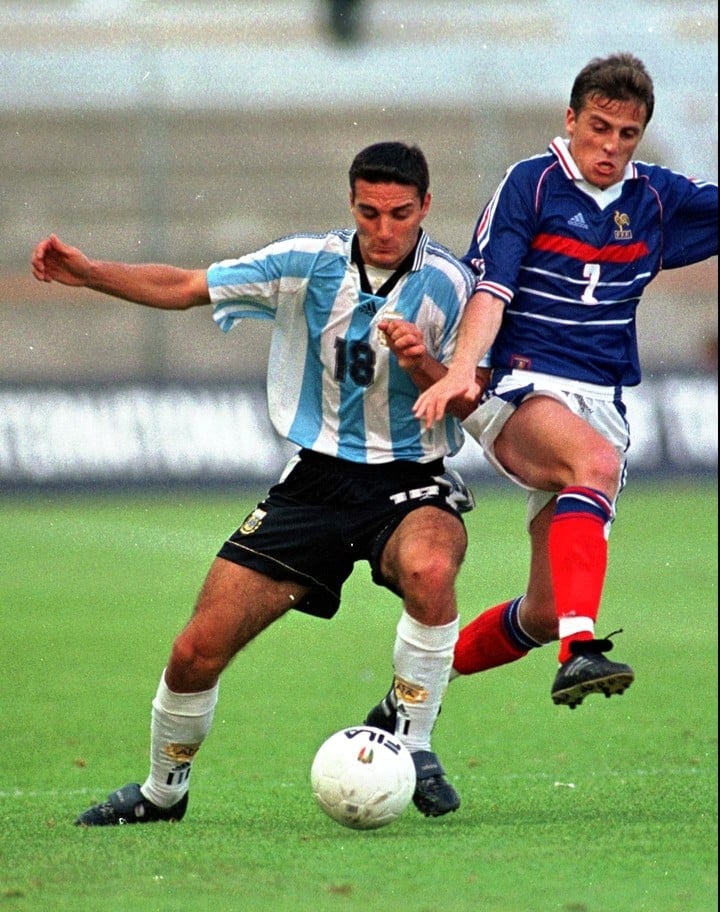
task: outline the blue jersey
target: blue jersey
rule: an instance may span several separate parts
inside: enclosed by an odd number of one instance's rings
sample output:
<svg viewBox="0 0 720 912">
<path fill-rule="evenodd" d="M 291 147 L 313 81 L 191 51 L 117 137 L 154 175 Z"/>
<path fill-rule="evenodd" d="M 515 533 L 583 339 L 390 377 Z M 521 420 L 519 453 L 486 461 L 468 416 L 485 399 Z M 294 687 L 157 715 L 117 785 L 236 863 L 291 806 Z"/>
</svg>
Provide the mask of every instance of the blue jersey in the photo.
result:
<svg viewBox="0 0 720 912">
<path fill-rule="evenodd" d="M 424 463 L 458 452 L 464 438 L 458 422 L 450 416 L 429 431 L 413 416 L 412 406 L 419 393 L 406 372 L 399 367 L 376 327 L 383 318 L 403 318 L 421 327 L 430 355 L 447 364 L 454 349 L 458 323 L 474 285 L 473 272 L 422 231 L 410 265 L 383 297 L 362 289 L 360 270 L 352 255 L 354 231 L 347 229 L 320 235 L 302 234 L 281 239 L 255 253 L 211 265 L 207 277 L 214 318 L 224 332 L 246 317 L 274 320 L 267 375 L 269 416 L 279 434 L 301 447 L 359 463 L 383 464 L 397 459 Z"/>
<path fill-rule="evenodd" d="M 605 386 L 625 386 L 639 384 L 641 375 L 636 336 L 636 310 L 644 289 L 661 269 L 672 269 L 697 262 L 718 253 L 718 190 L 715 184 L 698 182 L 663 167 L 631 161 L 620 186 L 591 194 L 582 189 L 583 179 L 562 138 L 556 138 L 547 153 L 518 162 L 510 168 L 477 223 L 470 249 L 464 258 L 478 274 L 477 289 L 491 293 L 506 303 L 502 324 L 492 348 L 492 367 L 502 369 L 525 369 Z"/>
</svg>

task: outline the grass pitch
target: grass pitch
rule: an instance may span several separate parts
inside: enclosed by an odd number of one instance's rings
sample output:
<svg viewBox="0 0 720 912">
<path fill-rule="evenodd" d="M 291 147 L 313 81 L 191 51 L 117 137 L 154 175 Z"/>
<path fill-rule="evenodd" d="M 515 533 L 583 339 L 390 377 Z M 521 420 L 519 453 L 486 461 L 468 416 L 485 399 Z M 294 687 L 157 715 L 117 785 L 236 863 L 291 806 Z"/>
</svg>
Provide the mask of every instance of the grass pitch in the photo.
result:
<svg viewBox="0 0 720 912">
<path fill-rule="evenodd" d="M 291 613 L 245 650 L 223 676 L 214 727 L 194 767 L 188 816 L 181 824 L 87 830 L 72 826 L 75 815 L 113 788 L 146 775 L 150 703 L 175 633 L 185 621 L 216 548 L 256 501 L 253 496 L 184 493 L 140 496 L 6 498 L 0 505 L 0 637 L 4 662 L 0 706 L 4 735 L 0 763 L 0 910 L 182 912 L 379 912 L 708 912 L 717 908 L 717 493 L 714 485 L 631 486 L 621 498 L 598 634 L 623 626 L 614 655 L 634 666 L 637 681 L 621 698 L 590 697 L 575 711 L 553 706 L 548 693 L 557 666 L 554 646 L 539 650 L 520 662 L 451 684 L 433 741 L 464 803 L 456 814 L 428 821 L 411 806 L 398 822 L 375 832 L 347 831 L 321 813 L 309 793 L 309 767 L 316 748 L 334 730 L 359 722 L 388 686 L 399 601 L 371 584 L 366 566 L 356 567 L 337 618 L 328 623 Z M 470 547 L 458 588 L 463 619 L 524 589 L 527 559 L 523 497 L 511 489 L 478 489 L 478 509 L 468 517 Z"/>
</svg>

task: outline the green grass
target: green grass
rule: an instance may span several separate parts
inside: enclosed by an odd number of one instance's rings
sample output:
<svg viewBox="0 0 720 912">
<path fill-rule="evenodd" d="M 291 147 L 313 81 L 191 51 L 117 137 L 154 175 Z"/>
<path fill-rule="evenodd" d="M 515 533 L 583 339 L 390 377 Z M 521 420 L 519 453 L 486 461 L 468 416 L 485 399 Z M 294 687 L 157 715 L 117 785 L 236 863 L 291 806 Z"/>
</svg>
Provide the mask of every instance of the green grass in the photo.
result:
<svg viewBox="0 0 720 912">
<path fill-rule="evenodd" d="M 89 830 L 73 827 L 73 816 L 114 787 L 146 775 L 150 703 L 174 633 L 185 621 L 216 548 L 254 502 L 241 492 L 237 499 L 191 494 L 82 498 L 51 496 L 0 501 L 0 637 L 4 667 L 0 699 L 0 910 L 182 912 L 349 912 L 394 909 L 412 912 L 706 912 L 717 908 L 716 608 L 717 493 L 714 485 L 634 487 L 624 493 L 611 542 L 611 559 L 599 634 L 624 626 L 616 654 L 635 668 L 637 681 L 621 699 L 590 698 L 575 712 L 553 706 L 548 696 L 556 661 L 554 647 L 535 652 L 521 662 L 451 684 L 433 741 L 464 803 L 457 815 L 426 821 L 413 808 L 388 828 L 364 833 L 343 829 L 314 806 L 307 779 L 316 746 L 332 731 L 359 721 L 388 685 L 398 600 L 371 585 L 367 568 L 360 565 L 348 585 L 341 613 L 329 624 L 292 613 L 246 649 L 224 675 L 213 730 L 194 767 L 189 814 L 182 824 Z M 458 589 L 463 619 L 524 589 L 527 557 L 522 496 L 512 490 L 490 488 L 468 519 L 471 544 Z"/>
</svg>

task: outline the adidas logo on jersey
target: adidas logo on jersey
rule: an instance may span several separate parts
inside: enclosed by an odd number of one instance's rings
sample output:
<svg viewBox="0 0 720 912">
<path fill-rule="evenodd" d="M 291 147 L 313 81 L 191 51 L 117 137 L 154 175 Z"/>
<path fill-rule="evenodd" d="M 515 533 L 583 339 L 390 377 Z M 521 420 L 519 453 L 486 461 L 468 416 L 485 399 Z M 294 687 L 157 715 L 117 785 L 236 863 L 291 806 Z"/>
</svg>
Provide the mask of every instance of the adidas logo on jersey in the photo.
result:
<svg viewBox="0 0 720 912">
<path fill-rule="evenodd" d="M 582 213 L 578 211 L 578 213 L 569 219 L 567 224 L 572 227 L 587 229 L 588 227 L 587 223 L 586 223 Z"/>
</svg>

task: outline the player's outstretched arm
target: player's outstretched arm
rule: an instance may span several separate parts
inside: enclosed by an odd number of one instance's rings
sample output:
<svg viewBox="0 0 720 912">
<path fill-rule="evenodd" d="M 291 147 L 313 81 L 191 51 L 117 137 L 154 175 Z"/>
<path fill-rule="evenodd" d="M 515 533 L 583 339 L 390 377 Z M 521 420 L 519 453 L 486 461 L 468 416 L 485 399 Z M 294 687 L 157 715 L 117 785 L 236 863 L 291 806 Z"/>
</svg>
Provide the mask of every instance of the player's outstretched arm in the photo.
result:
<svg viewBox="0 0 720 912">
<path fill-rule="evenodd" d="M 465 402 L 470 412 L 474 409 L 483 391 L 479 378 L 477 365 L 489 350 L 500 327 L 504 305 L 502 301 L 487 293 L 479 292 L 472 297 L 467 305 L 460 324 L 456 349 L 448 369 L 444 376 L 420 394 L 413 408 L 414 413 L 429 429 L 446 414 L 452 401 L 454 405 L 453 415 L 460 402 Z"/>
<path fill-rule="evenodd" d="M 33 251 L 31 262 L 32 273 L 37 280 L 45 282 L 56 282 L 70 286 L 87 288 L 139 304 L 163 309 L 184 309 L 210 303 L 205 270 L 190 270 L 162 264 L 135 265 L 91 259 L 80 250 L 61 241 L 56 235 L 52 234 L 38 243 Z"/>
</svg>

